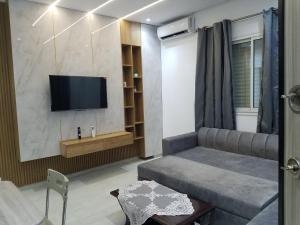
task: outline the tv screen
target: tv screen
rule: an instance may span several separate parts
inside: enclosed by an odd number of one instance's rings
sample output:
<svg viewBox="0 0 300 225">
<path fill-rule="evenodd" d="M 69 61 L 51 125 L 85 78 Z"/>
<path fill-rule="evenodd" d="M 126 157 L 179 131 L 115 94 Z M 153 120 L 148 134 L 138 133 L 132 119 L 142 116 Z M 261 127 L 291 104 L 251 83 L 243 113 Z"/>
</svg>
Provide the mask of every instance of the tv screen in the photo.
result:
<svg viewBox="0 0 300 225">
<path fill-rule="evenodd" d="M 50 75 L 49 78 L 50 82 L 51 100 L 51 111 L 79 110 L 105 108 L 107 108 L 107 94 L 106 79 L 101 77 L 90 77 L 74 76 L 70 76 Z"/>
</svg>

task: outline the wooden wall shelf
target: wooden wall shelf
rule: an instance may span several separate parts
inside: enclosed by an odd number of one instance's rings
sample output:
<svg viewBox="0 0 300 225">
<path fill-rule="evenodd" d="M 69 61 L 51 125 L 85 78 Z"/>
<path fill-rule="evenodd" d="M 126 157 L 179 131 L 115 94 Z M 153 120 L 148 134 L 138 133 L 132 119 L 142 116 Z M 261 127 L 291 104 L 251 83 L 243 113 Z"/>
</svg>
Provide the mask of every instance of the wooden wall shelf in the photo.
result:
<svg viewBox="0 0 300 225">
<path fill-rule="evenodd" d="M 143 140 L 145 138 L 143 137 L 135 137 L 135 140 Z"/>
<path fill-rule="evenodd" d="M 94 138 L 91 137 L 83 138 L 80 140 L 76 139 L 61 141 L 60 146 L 61 144 L 61 152 L 64 158 L 70 158 L 78 156 L 106 150 L 124 146 L 133 144 L 134 140 L 133 135 L 133 133 L 129 132 L 121 131 L 119 132 L 110 133 L 108 134 L 98 135 Z"/>
</svg>

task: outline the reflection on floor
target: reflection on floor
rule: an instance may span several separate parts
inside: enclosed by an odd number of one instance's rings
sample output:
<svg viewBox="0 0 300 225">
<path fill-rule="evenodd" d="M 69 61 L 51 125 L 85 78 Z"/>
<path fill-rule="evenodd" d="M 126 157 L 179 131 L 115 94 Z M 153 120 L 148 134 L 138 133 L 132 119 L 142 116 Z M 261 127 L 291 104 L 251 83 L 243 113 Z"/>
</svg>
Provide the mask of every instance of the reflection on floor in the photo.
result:
<svg viewBox="0 0 300 225">
<path fill-rule="evenodd" d="M 99 167 L 94 169 L 74 174 L 68 176 L 70 180 L 69 196 L 67 210 L 67 221 L 66 225 L 125 225 L 125 217 L 116 199 L 109 195 L 110 191 L 118 188 L 124 185 L 132 183 L 137 180 L 137 165 L 146 161 L 144 161 L 137 159 L 132 159 L 106 166 Z M 21 188 L 21 190 L 29 200 L 31 200 L 40 211 L 44 214 L 45 205 L 46 187 L 45 182 L 35 184 Z M 62 202 L 61 197 L 51 191 L 50 202 L 50 217 L 54 224 L 61 224 Z"/>
</svg>

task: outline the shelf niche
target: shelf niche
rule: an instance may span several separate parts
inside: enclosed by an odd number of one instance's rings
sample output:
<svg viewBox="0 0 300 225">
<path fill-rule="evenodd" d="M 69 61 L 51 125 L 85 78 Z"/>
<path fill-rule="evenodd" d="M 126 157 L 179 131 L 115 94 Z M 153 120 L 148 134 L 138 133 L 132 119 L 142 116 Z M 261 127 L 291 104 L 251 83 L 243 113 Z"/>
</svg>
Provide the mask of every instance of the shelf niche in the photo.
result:
<svg viewBox="0 0 300 225">
<path fill-rule="evenodd" d="M 143 93 L 143 84 L 142 63 L 141 40 L 141 26 L 139 23 L 123 20 L 120 22 L 121 36 L 121 43 L 122 55 L 123 71 L 124 93 L 124 108 L 125 126 L 125 130 L 129 132 L 133 132 L 134 136 L 134 146 L 141 158 L 145 158 L 145 148 L 144 125 L 144 116 Z"/>
</svg>

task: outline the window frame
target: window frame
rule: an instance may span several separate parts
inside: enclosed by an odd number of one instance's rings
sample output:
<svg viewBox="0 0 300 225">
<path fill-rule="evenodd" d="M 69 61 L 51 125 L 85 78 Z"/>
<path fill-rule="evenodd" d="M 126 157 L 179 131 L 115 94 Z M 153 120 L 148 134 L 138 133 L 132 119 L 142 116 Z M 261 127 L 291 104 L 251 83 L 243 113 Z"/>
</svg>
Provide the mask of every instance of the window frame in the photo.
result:
<svg viewBox="0 0 300 225">
<path fill-rule="evenodd" d="M 255 108 L 254 105 L 254 42 L 257 40 L 263 39 L 263 36 L 261 35 L 251 35 L 253 36 L 245 37 L 244 37 L 240 39 L 234 40 L 232 45 L 240 44 L 242 43 L 251 42 L 251 54 L 250 59 L 251 57 L 250 64 L 251 68 L 250 71 L 250 108 L 246 107 L 235 107 L 235 110 L 237 114 L 258 114 L 258 112 L 259 108 Z"/>
</svg>

